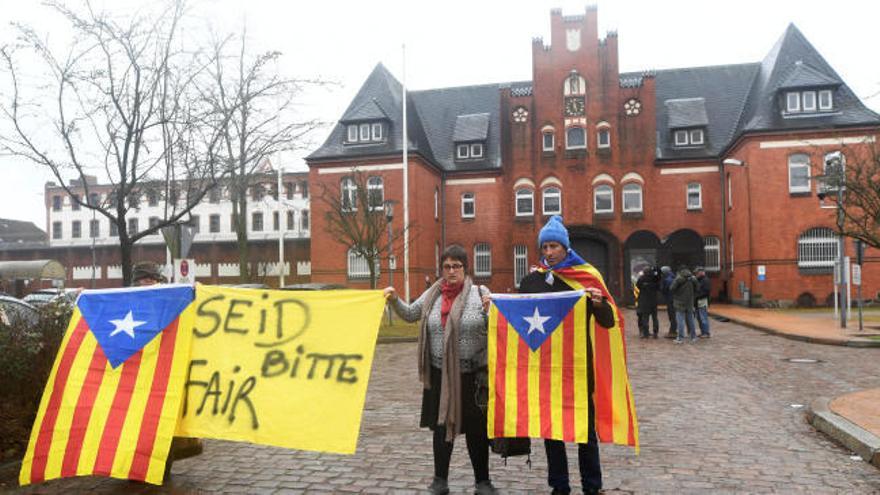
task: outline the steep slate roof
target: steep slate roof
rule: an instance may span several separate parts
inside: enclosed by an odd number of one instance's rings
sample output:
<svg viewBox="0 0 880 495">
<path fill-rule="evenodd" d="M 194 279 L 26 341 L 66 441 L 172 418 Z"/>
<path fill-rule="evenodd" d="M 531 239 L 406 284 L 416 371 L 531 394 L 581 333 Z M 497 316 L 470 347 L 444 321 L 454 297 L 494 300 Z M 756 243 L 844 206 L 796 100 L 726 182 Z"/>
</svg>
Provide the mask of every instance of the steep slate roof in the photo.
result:
<svg viewBox="0 0 880 495">
<path fill-rule="evenodd" d="M 19 249 L 39 247 L 46 247 L 47 235 L 32 222 L 22 221 L 7 219 L 0 219 L 0 249 Z"/>
<path fill-rule="evenodd" d="M 749 99 L 738 126 L 737 132 L 843 127 L 863 124 L 874 125 L 880 123 L 880 116 L 864 106 L 839 76 L 794 25 L 790 24 L 784 33 L 760 64 L 760 69 L 750 93 Z M 809 86 L 820 86 L 839 85 L 834 95 L 835 111 L 807 117 L 783 118 L 776 94 L 780 88 Z"/>
<path fill-rule="evenodd" d="M 667 108 L 668 118 L 668 127 L 672 129 L 699 126 L 705 126 L 709 123 L 706 111 L 705 102 L 705 98 L 691 98 L 666 100 L 665 104 Z"/>
<path fill-rule="evenodd" d="M 656 159 L 660 161 L 715 158 L 741 134 L 750 132 L 820 128 L 824 129 L 860 125 L 880 125 L 880 115 L 866 108 L 837 74 L 792 23 L 762 62 L 752 63 L 662 70 L 655 73 L 657 146 Z M 442 170 L 449 172 L 497 169 L 501 167 L 500 136 L 500 89 L 509 88 L 513 96 L 527 96 L 533 93 L 531 81 L 411 91 L 408 95 L 409 148 Z M 306 158 L 311 161 L 393 155 L 401 153 L 401 84 L 379 63 L 366 81 L 322 146 Z M 835 111 L 812 116 L 783 117 L 777 99 L 780 88 L 833 87 Z M 387 143 L 344 146 L 345 122 L 385 119 L 390 125 Z M 672 145 L 672 128 L 706 126 L 705 147 L 677 148 Z M 454 158 L 454 142 L 486 139 L 485 158 L 480 160 L 456 162 Z M 646 72 L 619 74 L 621 87 L 640 86 Z"/>
<path fill-rule="evenodd" d="M 751 86 L 758 69 L 758 64 L 744 64 L 665 70 L 657 71 L 655 75 L 656 101 L 656 118 L 657 140 L 656 159 L 669 160 L 711 157 L 718 156 L 723 149 L 733 138 L 737 121 L 735 117 L 741 114 Z M 692 115 L 687 117 L 706 121 L 705 146 L 692 148 L 674 148 L 672 138 L 672 132 L 676 119 L 683 118 L 677 113 L 682 105 L 674 103 L 671 107 L 666 102 L 692 101 L 684 105 L 693 111 L 705 115 Z M 702 110 L 696 109 L 699 99 L 702 99 Z M 634 76 L 621 73 L 621 78 Z"/>
</svg>

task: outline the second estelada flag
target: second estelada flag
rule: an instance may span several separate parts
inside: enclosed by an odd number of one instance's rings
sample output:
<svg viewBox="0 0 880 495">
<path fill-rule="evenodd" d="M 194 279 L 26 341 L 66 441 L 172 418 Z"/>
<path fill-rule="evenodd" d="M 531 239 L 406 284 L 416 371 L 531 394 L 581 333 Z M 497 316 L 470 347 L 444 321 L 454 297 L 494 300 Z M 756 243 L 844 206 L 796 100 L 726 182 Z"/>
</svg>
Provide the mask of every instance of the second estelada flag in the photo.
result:
<svg viewBox="0 0 880 495">
<path fill-rule="evenodd" d="M 588 359 L 586 317 L 586 299 L 582 290 L 528 295 L 494 295 L 489 317 L 488 340 L 490 394 L 487 415 L 489 437 L 536 437 L 583 443 L 587 443 L 589 418 L 588 399 Z"/>
<path fill-rule="evenodd" d="M 194 297 L 192 286 L 153 286 L 155 287 L 86 291 L 81 294 L 62 342 L 42 398 L 20 473 L 20 484 L 25 485 L 55 478 L 82 475 L 99 475 L 161 484 L 166 459 L 176 424 L 182 396 L 181 389 L 190 352 L 191 332 L 191 311 L 187 309 Z"/>
</svg>

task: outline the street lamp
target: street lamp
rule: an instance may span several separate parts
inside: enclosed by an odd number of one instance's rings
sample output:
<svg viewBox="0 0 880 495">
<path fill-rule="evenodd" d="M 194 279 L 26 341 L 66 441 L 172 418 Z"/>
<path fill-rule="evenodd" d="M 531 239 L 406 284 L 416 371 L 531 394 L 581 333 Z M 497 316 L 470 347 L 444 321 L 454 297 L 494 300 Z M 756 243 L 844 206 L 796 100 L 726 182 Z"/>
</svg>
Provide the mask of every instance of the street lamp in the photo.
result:
<svg viewBox="0 0 880 495">
<path fill-rule="evenodd" d="M 393 207 L 394 201 L 390 200 L 386 200 L 384 203 L 384 207 L 387 229 L 388 272 L 389 286 L 393 286 L 393 271 L 392 230 L 392 222 L 394 214 Z M 392 315 L 391 308 L 388 306 L 388 322 L 390 326 L 392 323 Z"/>
<path fill-rule="evenodd" d="M 835 271 L 839 287 L 838 294 L 840 310 L 840 327 L 845 329 L 847 325 L 847 313 L 849 309 L 849 302 L 846 296 L 846 279 L 848 275 L 845 264 L 845 245 L 843 231 L 845 216 L 844 208 L 845 181 L 842 156 L 840 153 L 829 153 L 825 159 L 825 173 L 817 176 L 824 183 L 817 195 L 820 201 L 824 201 L 830 191 L 837 195 L 835 202 L 836 208 L 836 224 L 838 228 L 838 265 Z"/>
</svg>

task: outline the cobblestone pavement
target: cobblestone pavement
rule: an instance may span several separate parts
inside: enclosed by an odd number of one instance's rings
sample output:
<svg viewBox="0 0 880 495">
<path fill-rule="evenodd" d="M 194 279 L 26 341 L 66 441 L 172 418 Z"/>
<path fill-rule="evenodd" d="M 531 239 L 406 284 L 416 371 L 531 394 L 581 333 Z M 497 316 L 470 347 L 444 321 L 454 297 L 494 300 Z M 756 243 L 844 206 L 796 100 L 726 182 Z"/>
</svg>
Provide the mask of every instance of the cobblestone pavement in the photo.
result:
<svg viewBox="0 0 880 495">
<path fill-rule="evenodd" d="M 637 457 L 631 448 L 601 445 L 606 492 L 610 493 L 880 493 L 880 471 L 828 440 L 805 422 L 802 406 L 819 396 L 833 397 L 860 389 L 880 386 L 880 352 L 876 349 L 857 349 L 792 341 L 732 324 L 713 321 L 712 339 L 676 346 L 670 340 L 636 339 L 635 314 L 628 313 L 629 368 L 640 422 L 642 452 Z M 420 391 L 415 372 L 415 343 L 378 345 L 357 452 L 354 456 L 320 454 L 220 441 L 207 441 L 204 455 L 174 463 L 172 482 L 160 488 L 113 480 L 86 478 L 50 482 L 21 492 L 30 493 L 293 493 L 310 492 L 410 493 L 424 491 L 432 476 L 430 433 L 417 427 Z M 528 468 L 520 457 L 505 465 L 493 454 L 490 475 L 503 493 L 546 493 L 546 465 L 541 441 L 533 441 L 532 467 Z M 450 481 L 452 493 L 472 493 L 473 481 L 463 439 L 455 444 Z M 822 362 L 809 364 L 787 362 L 785 358 L 815 358 Z M 569 463 L 574 467 L 575 449 L 569 448 Z"/>
</svg>

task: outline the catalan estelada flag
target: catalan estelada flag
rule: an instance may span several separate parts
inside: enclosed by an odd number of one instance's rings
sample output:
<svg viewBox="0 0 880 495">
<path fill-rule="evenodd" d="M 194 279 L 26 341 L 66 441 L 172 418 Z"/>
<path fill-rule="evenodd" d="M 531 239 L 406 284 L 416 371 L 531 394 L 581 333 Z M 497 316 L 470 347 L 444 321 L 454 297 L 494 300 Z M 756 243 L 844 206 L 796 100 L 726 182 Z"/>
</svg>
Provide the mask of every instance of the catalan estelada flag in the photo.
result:
<svg viewBox="0 0 880 495">
<path fill-rule="evenodd" d="M 582 443 L 588 442 L 588 364 L 586 314 L 586 299 L 582 291 L 521 295 L 493 295 L 489 314 L 488 361 L 490 391 L 487 411 L 488 437 L 537 437 Z"/>
<path fill-rule="evenodd" d="M 638 424 L 632 392 L 627 371 L 623 317 L 597 269 L 582 259 L 571 250 L 569 256 L 561 263 L 552 269 L 542 264 L 538 266 L 538 271 L 546 273 L 551 272 L 575 290 L 580 290 L 591 287 L 599 289 L 612 308 L 614 315 L 614 325 L 609 328 L 602 327 L 591 317 L 589 326 L 590 338 L 592 344 L 592 367 L 594 375 L 594 385 L 595 425 L 598 438 L 602 442 L 633 446 L 639 451 Z"/>
<path fill-rule="evenodd" d="M 43 394 L 20 473 L 20 484 L 25 485 L 56 478 L 83 475 L 98 475 L 161 484 L 166 460 L 179 413 L 192 335 L 191 310 L 187 309 L 194 297 L 191 286 L 170 285 L 137 288 L 85 291 L 80 295 Z"/>
</svg>

